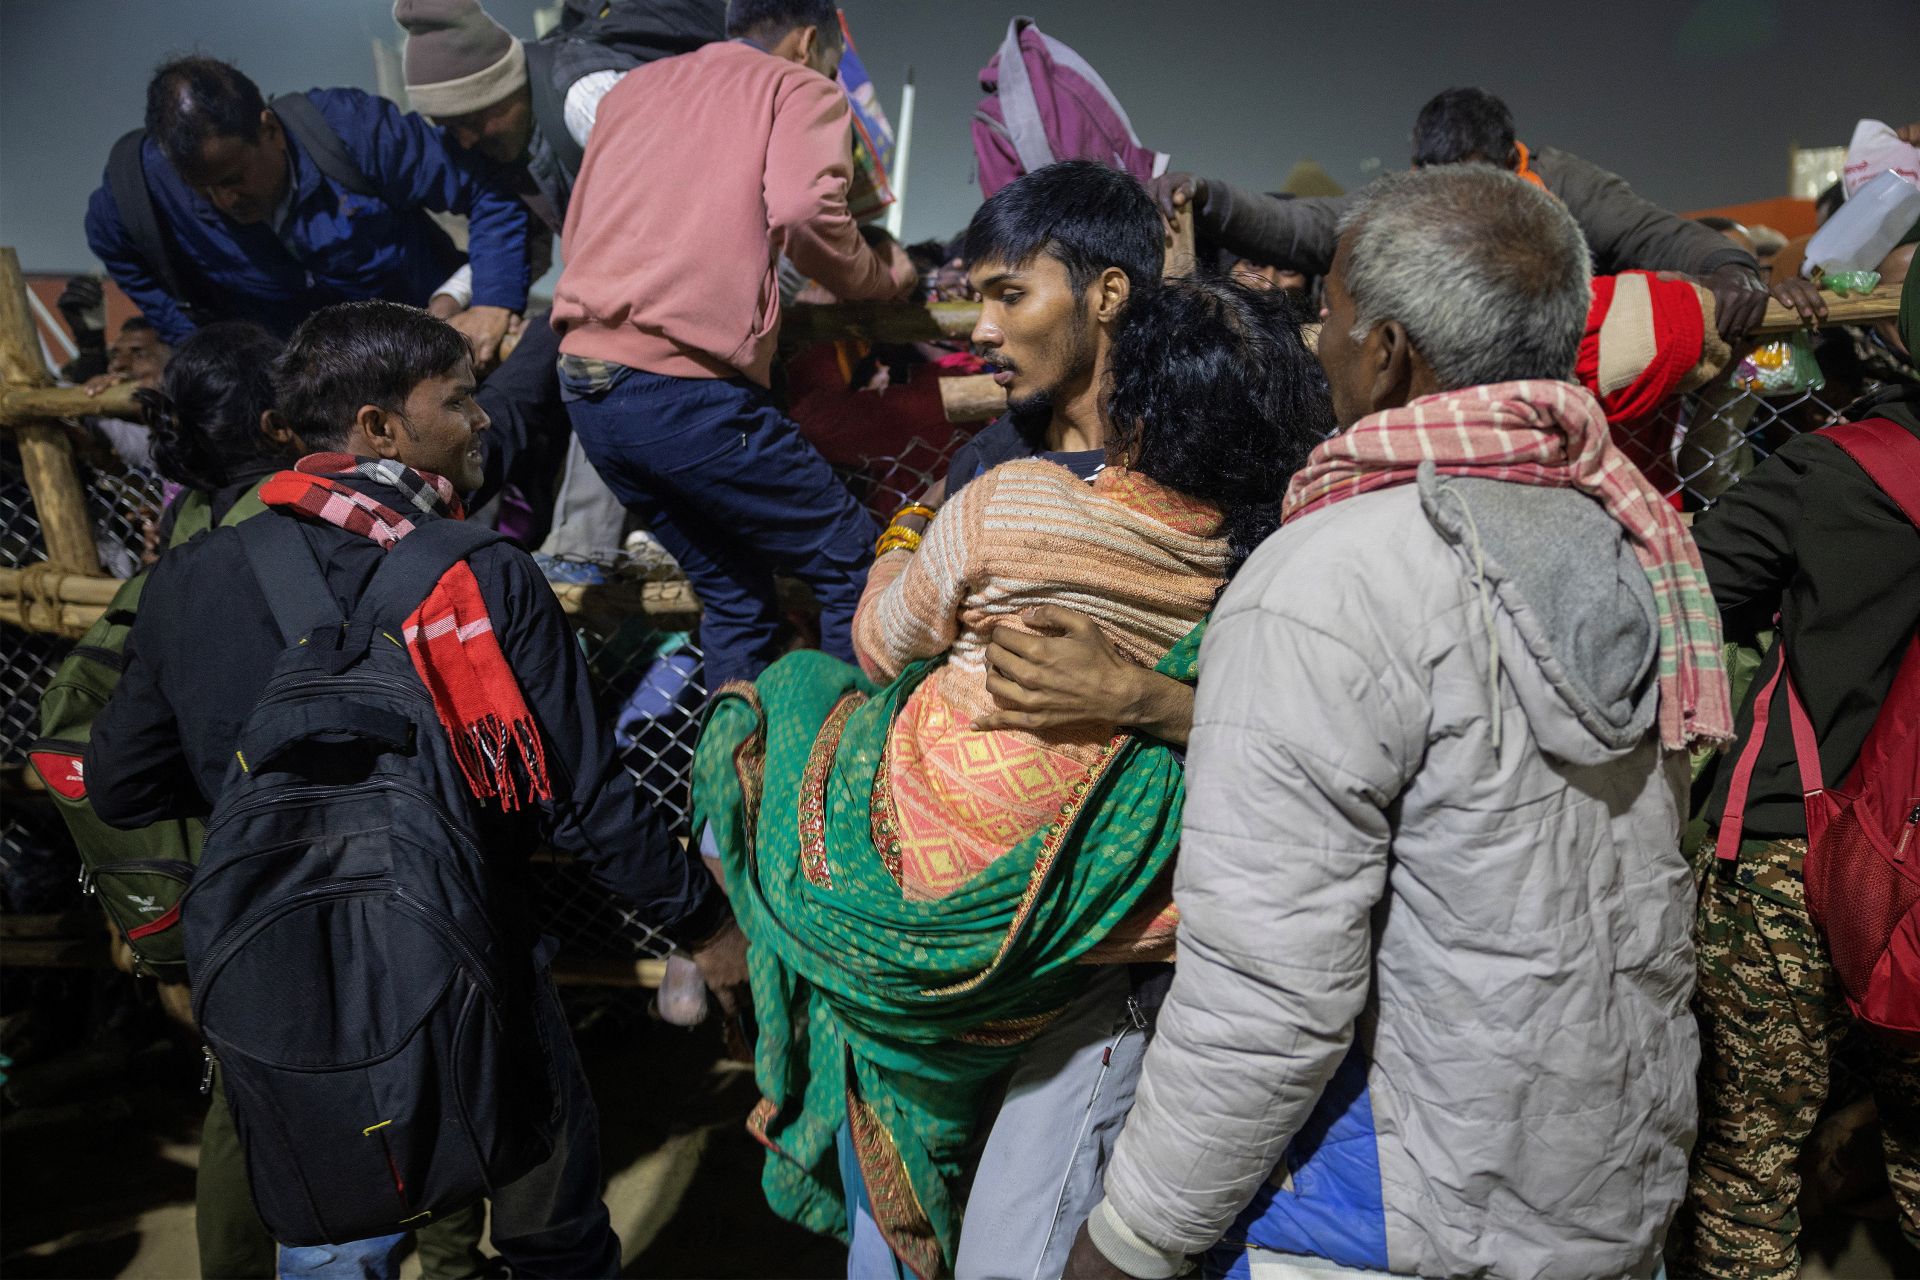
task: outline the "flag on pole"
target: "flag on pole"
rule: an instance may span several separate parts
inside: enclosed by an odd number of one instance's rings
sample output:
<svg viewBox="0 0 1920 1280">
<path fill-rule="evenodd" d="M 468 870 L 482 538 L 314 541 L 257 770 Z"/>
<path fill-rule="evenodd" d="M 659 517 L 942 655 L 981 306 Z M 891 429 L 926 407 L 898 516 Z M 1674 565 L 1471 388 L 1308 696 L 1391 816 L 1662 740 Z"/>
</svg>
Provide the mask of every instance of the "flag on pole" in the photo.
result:
<svg viewBox="0 0 1920 1280">
<path fill-rule="evenodd" d="M 858 56 L 844 11 L 838 13 L 844 49 L 837 77 L 850 102 L 854 133 L 853 142 L 854 174 L 848 198 L 850 210 L 857 220 L 868 221 L 882 214 L 896 199 L 888 177 L 894 154 L 894 135 L 872 82 Z"/>
</svg>

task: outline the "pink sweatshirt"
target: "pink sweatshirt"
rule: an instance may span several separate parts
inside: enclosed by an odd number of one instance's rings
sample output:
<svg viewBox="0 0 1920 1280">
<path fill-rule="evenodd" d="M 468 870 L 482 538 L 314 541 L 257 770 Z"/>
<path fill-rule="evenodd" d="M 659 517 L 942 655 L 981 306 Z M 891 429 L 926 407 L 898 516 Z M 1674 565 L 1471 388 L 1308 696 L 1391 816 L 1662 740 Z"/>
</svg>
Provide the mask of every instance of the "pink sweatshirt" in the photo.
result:
<svg viewBox="0 0 1920 1280">
<path fill-rule="evenodd" d="M 840 87 L 816 72 L 743 43 L 724 41 L 629 71 L 601 101 L 563 230 L 565 268 L 556 290 L 552 321 L 562 335 L 562 352 L 682 377 L 746 377 L 768 384 L 780 317 L 776 262 L 781 253 L 842 300 L 901 297 L 916 282 L 914 267 L 897 245 L 879 253 L 862 239 L 846 203 L 851 170 L 850 110 Z"/>
</svg>

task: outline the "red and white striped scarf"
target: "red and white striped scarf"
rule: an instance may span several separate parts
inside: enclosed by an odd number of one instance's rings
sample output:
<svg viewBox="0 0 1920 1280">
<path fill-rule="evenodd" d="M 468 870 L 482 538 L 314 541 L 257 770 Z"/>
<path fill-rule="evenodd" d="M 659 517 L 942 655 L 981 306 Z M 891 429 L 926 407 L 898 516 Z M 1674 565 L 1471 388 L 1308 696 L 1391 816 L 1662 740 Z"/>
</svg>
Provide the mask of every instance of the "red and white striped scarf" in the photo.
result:
<svg viewBox="0 0 1920 1280">
<path fill-rule="evenodd" d="M 520 770 L 526 772 L 526 801 L 552 799 L 541 735 L 501 649 L 474 574 L 465 560 L 454 564 L 404 624 L 403 636 L 410 658 L 427 689 L 472 793 L 479 799 L 497 798 L 509 812 L 522 804 Z M 402 492 L 419 514 L 459 519 L 465 514 L 452 485 L 445 478 L 388 460 L 364 459 L 340 452 L 303 457 L 292 470 L 275 473 L 260 489 L 263 503 L 344 528 L 388 550 L 416 527 L 413 519 L 344 482 L 349 476 Z"/>
<path fill-rule="evenodd" d="M 1362 419 L 1349 430 L 1320 444 L 1290 483 L 1283 505 L 1282 522 L 1296 520 L 1327 505 L 1375 490 L 1413 482 L 1420 464 L 1431 461 L 1440 474 L 1578 490 L 1596 499 L 1624 530 L 1653 588 L 1659 616 L 1660 731 L 1663 744 L 1676 751 L 1694 742 L 1720 743 L 1733 737 L 1733 717 L 1728 683 L 1721 659 L 1721 625 L 1697 548 L 1674 510 L 1611 441 L 1604 413 L 1591 393 L 1575 384 L 1551 380 L 1524 380 L 1441 392 Z"/>
</svg>

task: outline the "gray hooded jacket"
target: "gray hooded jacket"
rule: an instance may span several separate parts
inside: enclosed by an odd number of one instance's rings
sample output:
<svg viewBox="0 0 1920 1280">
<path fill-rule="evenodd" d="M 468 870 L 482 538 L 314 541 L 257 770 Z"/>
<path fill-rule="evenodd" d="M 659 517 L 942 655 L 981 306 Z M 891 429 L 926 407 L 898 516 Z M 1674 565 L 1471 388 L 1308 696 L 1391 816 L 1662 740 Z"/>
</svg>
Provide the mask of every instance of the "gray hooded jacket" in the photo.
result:
<svg viewBox="0 0 1920 1280">
<path fill-rule="evenodd" d="M 1257 552 L 1221 601 L 1204 644 L 1175 897 L 1182 911 L 1176 977 L 1097 1211 L 1155 1249 L 1193 1253 L 1222 1242 L 1332 1258 L 1343 1265 L 1427 1276 L 1578 1277 L 1651 1276 L 1683 1186 L 1694 1125 L 1691 878 L 1676 844 L 1683 811 L 1684 757 L 1662 752 L 1655 727 L 1658 623 L 1650 586 L 1619 528 L 1598 504 L 1577 492 L 1435 476 L 1429 465 L 1414 484 L 1355 497 L 1287 525 Z"/>
</svg>

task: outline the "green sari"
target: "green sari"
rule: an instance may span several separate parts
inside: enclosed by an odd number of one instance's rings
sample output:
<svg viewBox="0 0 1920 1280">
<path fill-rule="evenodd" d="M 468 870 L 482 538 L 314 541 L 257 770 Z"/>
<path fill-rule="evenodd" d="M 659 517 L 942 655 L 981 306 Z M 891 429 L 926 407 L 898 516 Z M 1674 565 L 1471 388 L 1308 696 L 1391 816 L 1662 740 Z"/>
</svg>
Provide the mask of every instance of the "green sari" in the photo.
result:
<svg viewBox="0 0 1920 1280">
<path fill-rule="evenodd" d="M 694 829 L 710 828 L 721 853 L 733 908 L 750 941 L 751 986 L 758 1023 L 755 1070 L 762 1099 L 747 1125 L 769 1151 L 762 1185 L 776 1213 L 822 1234 L 846 1237 L 846 1211 L 834 1143 L 843 1121 L 849 1125 L 875 1218 L 897 1256 L 925 1280 L 951 1272 L 973 1139 L 996 1077 L 1096 974 L 1078 961 L 1126 917 L 1168 870 L 1179 840 L 1184 792 L 1181 762 L 1168 744 L 1130 734 L 1118 734 L 1054 819 L 945 899 L 919 902 L 903 898 L 880 765 L 892 723 L 911 693 L 939 663 L 919 662 L 878 690 L 855 669 L 816 651 L 783 658 L 751 685 L 731 684 L 717 695 L 695 757 Z M 1156 670 L 1191 682 L 1204 622 L 1171 650 Z"/>
</svg>

